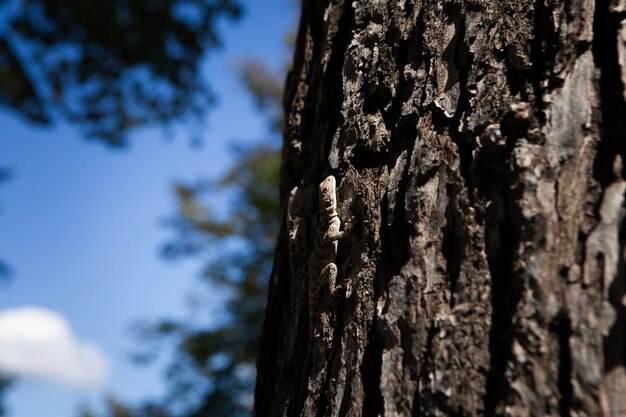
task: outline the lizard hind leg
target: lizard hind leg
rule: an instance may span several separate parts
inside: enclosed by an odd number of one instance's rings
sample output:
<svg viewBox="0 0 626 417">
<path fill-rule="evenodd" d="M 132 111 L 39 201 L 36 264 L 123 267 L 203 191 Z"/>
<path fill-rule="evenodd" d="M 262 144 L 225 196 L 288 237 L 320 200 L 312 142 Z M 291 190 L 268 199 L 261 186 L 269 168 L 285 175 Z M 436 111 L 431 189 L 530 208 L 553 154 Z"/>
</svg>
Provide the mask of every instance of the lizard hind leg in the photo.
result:
<svg viewBox="0 0 626 417">
<path fill-rule="evenodd" d="M 341 286 L 337 286 L 336 283 L 338 272 L 336 264 L 331 262 L 326 266 L 322 270 L 320 274 L 322 282 L 327 282 L 331 295 L 337 296 Z"/>
</svg>

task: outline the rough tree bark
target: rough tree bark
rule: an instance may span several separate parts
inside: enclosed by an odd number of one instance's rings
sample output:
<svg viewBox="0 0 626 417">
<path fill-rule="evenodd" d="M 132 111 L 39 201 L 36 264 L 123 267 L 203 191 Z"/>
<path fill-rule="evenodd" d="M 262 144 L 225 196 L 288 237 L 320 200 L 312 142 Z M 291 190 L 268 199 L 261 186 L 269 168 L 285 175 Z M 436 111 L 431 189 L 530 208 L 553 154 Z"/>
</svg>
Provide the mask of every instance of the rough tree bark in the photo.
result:
<svg viewBox="0 0 626 417">
<path fill-rule="evenodd" d="M 285 99 L 287 122 L 281 185 L 282 221 L 259 356 L 255 408 L 256 416 L 393 416 L 442 415 L 623 416 L 626 412 L 626 289 L 623 216 L 625 183 L 621 164 L 626 148 L 626 1 L 560 0 L 305 0 L 294 62 Z M 309 275 L 310 256 L 319 227 L 318 184 L 330 173 L 337 178 L 338 213 L 344 223 L 352 218 L 353 229 L 340 241 L 336 262 L 343 291 L 337 298 L 324 291 L 320 299 L 318 328 L 309 330 L 308 287 L 317 277 Z"/>
</svg>

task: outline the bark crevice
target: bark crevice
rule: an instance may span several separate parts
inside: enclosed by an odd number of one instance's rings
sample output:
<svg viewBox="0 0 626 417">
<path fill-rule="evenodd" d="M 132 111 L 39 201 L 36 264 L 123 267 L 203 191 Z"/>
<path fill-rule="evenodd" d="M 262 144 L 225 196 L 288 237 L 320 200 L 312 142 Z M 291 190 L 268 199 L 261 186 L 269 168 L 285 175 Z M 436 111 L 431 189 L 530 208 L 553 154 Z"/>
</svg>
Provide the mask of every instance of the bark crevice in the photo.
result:
<svg viewBox="0 0 626 417">
<path fill-rule="evenodd" d="M 443 231 L 442 250 L 442 254 L 446 262 L 446 274 L 448 279 L 450 292 L 450 306 L 452 309 L 457 301 L 457 285 L 461 271 L 463 261 L 468 238 L 465 228 L 463 226 L 463 216 L 459 206 L 458 196 L 458 192 L 455 185 L 452 184 L 447 187 L 447 191 L 449 200 L 446 209 L 446 223 Z"/>
<path fill-rule="evenodd" d="M 572 361 L 570 343 L 570 339 L 572 335 L 572 330 L 571 321 L 569 315 L 566 311 L 560 311 L 551 324 L 551 331 L 557 334 L 559 350 L 558 376 L 557 383 L 560 395 L 559 402 L 560 417 L 570 417 L 573 398 L 572 371 Z"/>
<path fill-rule="evenodd" d="M 522 297 L 523 281 L 514 268 L 515 255 L 518 243 L 515 221 L 511 214 L 513 209 L 509 201 L 509 192 L 507 182 L 503 180 L 494 182 L 489 208 L 486 214 L 487 220 L 485 227 L 485 239 L 487 259 L 491 278 L 491 328 L 489 334 L 490 370 L 486 381 L 484 405 L 485 416 L 490 417 L 502 413 L 496 408 L 503 399 L 506 364 L 512 353 L 512 346 L 514 338 L 513 319 L 515 315 L 518 303 Z"/>
<path fill-rule="evenodd" d="M 382 402 L 382 395 L 380 389 L 381 380 L 382 358 L 383 347 L 381 341 L 377 323 L 374 321 L 370 327 L 367 346 L 365 348 L 360 371 L 361 375 L 361 381 L 364 387 L 363 398 L 363 410 L 362 417 L 378 417 Z"/>
<path fill-rule="evenodd" d="M 624 98 L 624 85 L 621 77 L 618 56 L 618 31 L 620 23 L 626 16 L 626 12 L 616 12 L 611 10 L 609 1 L 597 0 L 594 15 L 594 35 L 592 47 L 592 51 L 595 63 L 600 70 L 599 78 L 600 108 L 600 140 L 598 144 L 593 169 L 594 177 L 604 189 L 612 182 L 614 175 L 612 167 L 616 155 L 620 155 L 622 160 L 626 160 L 626 147 L 623 142 L 626 135 L 626 122 L 623 117 L 626 113 L 626 102 Z M 623 170 L 622 177 L 626 174 Z"/>
<path fill-rule="evenodd" d="M 554 87 L 554 77 L 552 76 L 556 54 L 556 49 L 559 42 L 554 26 L 553 15 L 555 6 L 544 0 L 534 0 L 533 35 L 531 44 L 530 55 L 531 71 L 532 75 L 531 79 L 533 88 L 535 115 L 543 124 L 546 121 L 544 97 L 544 92 Z"/>
</svg>

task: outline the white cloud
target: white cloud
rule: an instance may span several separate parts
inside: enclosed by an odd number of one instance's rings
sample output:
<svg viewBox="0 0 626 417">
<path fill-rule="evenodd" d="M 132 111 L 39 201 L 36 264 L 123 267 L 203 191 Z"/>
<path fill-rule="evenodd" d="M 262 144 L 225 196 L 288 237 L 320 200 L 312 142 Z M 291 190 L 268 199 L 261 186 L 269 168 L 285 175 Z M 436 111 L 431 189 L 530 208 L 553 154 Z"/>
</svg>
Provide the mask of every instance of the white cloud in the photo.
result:
<svg viewBox="0 0 626 417">
<path fill-rule="evenodd" d="M 105 382 L 108 372 L 108 362 L 97 346 L 76 339 L 64 317 L 52 311 L 35 307 L 24 307 L 14 309 L 0 310 L 0 371 L 20 377 L 34 377 L 76 386 L 99 386 Z"/>
</svg>

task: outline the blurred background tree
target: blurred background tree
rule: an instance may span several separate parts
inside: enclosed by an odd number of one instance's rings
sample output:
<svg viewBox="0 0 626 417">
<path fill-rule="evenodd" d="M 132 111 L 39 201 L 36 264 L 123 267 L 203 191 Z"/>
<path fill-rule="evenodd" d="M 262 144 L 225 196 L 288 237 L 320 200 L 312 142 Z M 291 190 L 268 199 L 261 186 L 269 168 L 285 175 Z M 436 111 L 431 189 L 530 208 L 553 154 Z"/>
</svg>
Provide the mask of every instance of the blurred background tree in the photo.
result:
<svg viewBox="0 0 626 417">
<path fill-rule="evenodd" d="M 238 18 L 241 12 L 236 0 L 150 0 L 95 2 L 79 0 L 0 0 L 0 103 L 33 124 L 46 125 L 62 119 L 74 124 L 88 137 L 114 147 L 127 145 L 129 133 L 138 127 L 200 120 L 214 101 L 208 82 L 200 71 L 200 65 L 210 49 L 220 45 L 215 25 L 219 17 Z M 141 326 L 140 337 L 145 347 L 136 357 L 141 362 L 148 363 L 160 353 L 171 354 L 166 374 L 168 391 L 166 397 L 137 406 L 128 406 L 115 399 L 106 400 L 106 417 L 235 416 L 250 415 L 255 377 L 256 346 L 261 327 L 268 281 L 278 227 L 278 183 L 280 133 L 282 129 L 282 95 L 283 73 L 273 73 L 260 61 L 249 60 L 240 64 L 238 70 L 256 105 L 270 127 L 268 136 L 251 145 L 235 147 L 236 163 L 219 181 L 176 182 L 174 189 L 179 211 L 166 222 L 175 235 L 162 249 L 163 257 L 173 260 L 192 256 L 206 259 L 201 276 L 208 292 L 218 293 L 226 303 L 218 320 L 162 320 L 157 323 Z M 82 417 L 93 417 L 95 413 L 85 408 Z"/>
<path fill-rule="evenodd" d="M 0 0 L 0 105 L 35 125 L 47 126 L 61 119 L 77 126 L 86 138 L 98 140 L 112 147 L 121 147 L 126 144 L 129 133 L 137 128 L 151 125 L 168 126 L 175 122 L 200 122 L 214 100 L 208 81 L 201 70 L 201 65 L 210 50 L 221 45 L 216 28 L 220 18 L 239 19 L 241 10 L 236 0 L 116 0 L 102 1 L 66 0 Z M 8 277 L 10 270 L 8 265 L 0 258 L 0 279 Z M 8 386 L 8 379 L 0 375 L 0 399 Z M 8 178 L 8 171 L 0 167 L 0 183 Z"/>
<path fill-rule="evenodd" d="M 227 173 L 216 181 L 199 180 L 193 183 L 178 182 L 173 186 L 178 210 L 165 224 L 174 231 L 174 237 L 162 247 L 162 255 L 169 260 L 191 257 L 205 258 L 201 276 L 207 297 L 194 293 L 195 303 L 205 320 L 191 317 L 182 320 L 164 319 L 152 324 L 141 323 L 136 329 L 141 347 L 134 359 L 141 364 L 152 363 L 162 352 L 170 355 L 165 374 L 167 389 L 165 397 L 136 406 L 126 405 L 115 399 L 108 399 L 103 417 L 175 417 L 250 416 L 252 410 L 257 344 L 262 324 L 268 283 L 279 225 L 278 185 L 280 160 L 280 134 L 282 130 L 281 98 L 283 74 L 273 74 L 261 61 L 246 61 L 239 68 L 242 79 L 260 112 L 264 115 L 270 129 L 268 137 L 257 140 L 253 146 L 235 148 L 235 162 Z M 211 299 L 221 299 L 217 317 L 207 317 Z M 96 417 L 95 412 L 85 409 L 80 417 Z"/>
<path fill-rule="evenodd" d="M 238 18 L 241 12 L 236 0 L 120 0 L 98 1 L 70 0 L 0 0 L 0 104 L 13 110 L 31 123 L 48 124 L 60 117 L 79 126 L 87 137 L 97 139 L 113 146 L 125 145 L 128 132 L 138 127 L 152 124 L 166 125 L 176 121 L 187 122 L 204 114 L 213 100 L 208 83 L 200 69 L 203 60 L 209 51 L 221 43 L 215 27 L 221 17 Z"/>
<path fill-rule="evenodd" d="M 115 0 L 100 2 L 77 0 L 0 0 L 0 104 L 35 125 L 48 125 L 61 118 L 78 126 L 87 138 L 99 140 L 113 147 L 121 147 L 127 143 L 127 136 L 135 128 L 150 125 L 165 126 L 175 122 L 199 121 L 213 102 L 210 87 L 201 70 L 201 64 L 209 51 L 221 44 L 216 29 L 216 22 L 223 17 L 234 19 L 240 17 L 241 10 L 236 0 Z M 8 276 L 10 269 L 0 258 L 0 278 Z M 8 171 L 0 166 L 0 183 L 8 178 Z"/>
<path fill-rule="evenodd" d="M 149 361 L 160 348 L 170 347 L 171 358 L 166 372 L 168 391 L 166 398 L 135 410 L 135 417 L 146 415 L 146 409 L 159 410 L 163 415 L 184 417 L 237 416 L 251 416 L 254 385 L 257 344 L 261 329 L 268 283 L 279 225 L 278 185 L 280 161 L 279 140 L 282 127 L 281 99 L 283 74 L 273 74 L 260 61 L 246 61 L 240 68 L 243 82 L 270 126 L 270 135 L 252 146 L 235 148 L 236 161 L 228 172 L 218 181 L 199 181 L 195 183 L 177 183 L 174 188 L 179 210 L 166 224 L 175 231 L 175 237 L 162 248 L 163 257 L 173 260 L 190 256 L 206 258 L 201 277 L 207 291 L 224 299 L 225 308 L 216 320 L 199 321 L 166 319 L 143 328 L 139 336 L 146 347 L 138 359 Z M 206 311 L 208 303 L 199 302 L 200 308 Z"/>
</svg>

